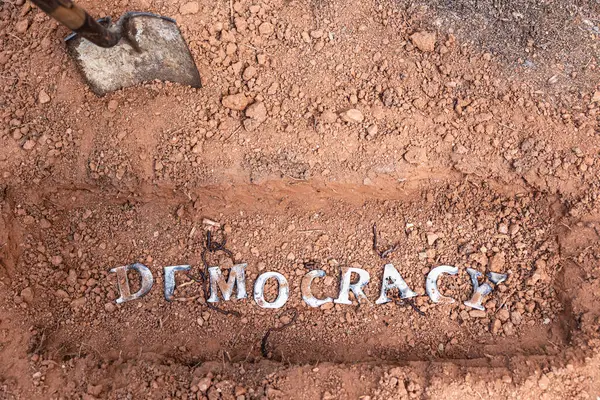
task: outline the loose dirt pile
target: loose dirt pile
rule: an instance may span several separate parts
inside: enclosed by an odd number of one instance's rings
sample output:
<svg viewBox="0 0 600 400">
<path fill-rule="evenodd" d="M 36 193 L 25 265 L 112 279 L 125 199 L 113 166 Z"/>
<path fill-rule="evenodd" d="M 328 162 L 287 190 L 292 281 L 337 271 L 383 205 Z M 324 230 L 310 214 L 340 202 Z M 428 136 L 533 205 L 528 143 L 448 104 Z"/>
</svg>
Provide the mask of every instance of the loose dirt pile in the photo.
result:
<svg viewBox="0 0 600 400">
<path fill-rule="evenodd" d="M 0 398 L 156 398 L 209 399 L 570 398 L 593 399 L 600 395 L 600 269 L 600 113 L 597 5 L 546 6 L 507 2 L 447 3 L 234 1 L 230 2 L 140 0 L 83 5 L 96 15 L 118 16 L 126 10 L 145 10 L 176 17 L 199 68 L 204 87 L 197 90 L 157 81 L 97 98 L 85 86 L 60 42 L 67 32 L 28 3 L 18 0 L 0 4 L 0 334 Z M 193 280 L 202 269 L 207 230 L 212 230 L 233 254 L 209 253 L 209 263 L 225 269 L 246 262 L 250 298 L 217 303 L 222 313 L 207 306 L 201 284 Z M 327 275 L 312 285 L 317 298 L 338 296 L 340 267 L 365 268 L 372 278 L 365 291 L 370 303 L 309 308 L 301 299 L 300 282 L 309 269 L 323 269 Z M 151 292 L 140 300 L 117 305 L 117 281 L 109 269 L 136 262 L 148 265 L 156 280 Z M 290 299 L 279 311 L 260 308 L 251 297 L 251 285 L 265 270 L 283 273 L 290 284 Z M 392 262 L 418 296 L 414 300 L 375 305 L 385 264 Z M 484 312 L 464 306 L 472 292 L 467 268 L 509 274 L 486 299 Z M 437 265 L 457 265 L 460 274 L 439 279 L 441 292 L 457 300 L 454 304 L 433 304 L 425 293 L 425 276 Z M 174 302 L 164 300 L 162 268 L 190 264 L 191 275 L 178 274 Z M 378 249 L 394 249 L 383 259 L 373 248 L 373 225 L 377 225 Z M 277 285 L 266 285 L 267 298 L 276 297 Z M 132 291 L 139 286 L 137 275 L 131 273 Z"/>
</svg>

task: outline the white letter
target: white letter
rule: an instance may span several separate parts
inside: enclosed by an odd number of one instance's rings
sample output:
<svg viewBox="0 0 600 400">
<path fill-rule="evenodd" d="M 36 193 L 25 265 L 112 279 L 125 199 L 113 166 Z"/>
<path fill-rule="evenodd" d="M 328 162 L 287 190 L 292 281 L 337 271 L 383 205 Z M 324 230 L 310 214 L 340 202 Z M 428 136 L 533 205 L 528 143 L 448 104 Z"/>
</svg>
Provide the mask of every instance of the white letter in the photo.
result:
<svg viewBox="0 0 600 400">
<path fill-rule="evenodd" d="M 311 270 L 303 277 L 301 285 L 302 299 L 311 307 L 318 307 L 324 304 L 332 302 L 334 300 L 330 297 L 323 299 L 319 299 L 315 298 L 311 291 L 311 285 L 314 279 L 323 277 L 327 274 L 322 270 Z"/>
<path fill-rule="evenodd" d="M 254 290 L 254 300 L 261 308 L 280 308 L 287 302 L 289 295 L 289 286 L 285 277 L 281 274 L 277 272 L 265 272 L 258 277 L 255 283 Z M 275 278 L 278 282 L 278 295 L 275 301 L 271 303 L 267 302 L 264 297 L 264 288 L 266 281 L 271 278 Z"/>
<path fill-rule="evenodd" d="M 359 303 L 363 300 L 367 302 L 369 301 L 363 291 L 363 287 L 368 284 L 370 277 L 369 273 L 365 270 L 358 268 L 342 267 L 341 272 L 340 291 L 337 299 L 333 300 L 335 304 L 346 304 L 351 305 L 352 303 L 349 299 L 349 291 L 351 290 Z M 359 278 L 357 282 L 351 285 L 351 277 L 352 273 L 358 274 Z"/>
<path fill-rule="evenodd" d="M 149 292 L 153 285 L 153 276 L 148 267 L 140 263 L 132 264 L 111 269 L 110 272 L 114 272 L 117 273 L 117 280 L 120 296 L 116 301 L 118 304 L 133 300 L 140 298 Z M 129 269 L 137 271 L 140 275 L 141 279 L 140 289 L 136 293 L 132 294 L 130 292 L 130 288 L 127 273 Z"/>
<path fill-rule="evenodd" d="M 390 263 L 385 265 L 381 289 L 381 293 L 379 299 L 376 300 L 375 304 L 383 304 L 391 301 L 387 296 L 387 291 L 391 289 L 398 289 L 400 294 L 400 298 L 403 299 L 409 298 L 417 296 L 417 293 L 411 290 L 401 276 L 393 264 Z"/>
<path fill-rule="evenodd" d="M 245 264 L 238 264 L 233 266 L 230 270 L 227 283 L 224 280 L 220 267 L 209 267 L 210 285 L 210 298 L 206 301 L 211 302 L 219 302 L 217 290 L 220 289 L 224 300 L 226 301 L 230 300 L 231 295 L 233 291 L 234 285 L 237 285 L 238 290 L 237 295 L 237 299 L 243 299 L 247 297 L 245 278 L 245 268 L 248 264 L 244 263 Z"/>
<path fill-rule="evenodd" d="M 167 301 L 171 301 L 173 297 L 175 286 L 175 280 L 174 273 L 177 271 L 187 271 L 191 268 L 190 265 L 181 265 L 175 266 L 164 267 L 164 296 Z"/>
<path fill-rule="evenodd" d="M 445 274 L 456 275 L 458 272 L 458 268 L 456 267 L 446 265 L 442 265 L 435 268 L 431 270 L 427 276 L 426 281 L 426 291 L 430 298 L 434 303 L 454 303 L 455 301 L 453 298 L 447 297 L 440 294 L 437 284 L 438 279 L 441 274 Z"/>
<path fill-rule="evenodd" d="M 471 268 L 467 268 L 467 272 L 470 276 L 474 291 L 471 299 L 463 303 L 469 307 L 484 311 L 486 309 L 482 304 L 485 297 L 493 291 L 493 289 L 487 282 L 480 286 L 479 283 L 478 278 L 482 276 L 480 272 Z M 502 283 L 507 277 L 508 275 L 491 272 L 486 275 L 490 281 L 496 285 Z"/>
</svg>

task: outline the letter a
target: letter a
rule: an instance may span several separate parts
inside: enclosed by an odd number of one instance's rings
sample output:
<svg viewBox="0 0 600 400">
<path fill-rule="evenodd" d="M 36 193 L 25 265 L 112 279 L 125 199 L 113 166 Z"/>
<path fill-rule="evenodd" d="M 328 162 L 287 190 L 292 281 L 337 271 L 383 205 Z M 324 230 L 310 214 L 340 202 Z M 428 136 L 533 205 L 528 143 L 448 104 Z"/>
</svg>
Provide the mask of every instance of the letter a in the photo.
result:
<svg viewBox="0 0 600 400">
<path fill-rule="evenodd" d="M 398 289 L 401 299 L 411 298 L 417 296 L 417 293 L 411 290 L 401 276 L 393 264 L 390 263 L 385 265 L 380 297 L 376 300 L 375 304 L 383 304 L 391 301 L 387 296 L 387 291 L 391 289 Z"/>
</svg>

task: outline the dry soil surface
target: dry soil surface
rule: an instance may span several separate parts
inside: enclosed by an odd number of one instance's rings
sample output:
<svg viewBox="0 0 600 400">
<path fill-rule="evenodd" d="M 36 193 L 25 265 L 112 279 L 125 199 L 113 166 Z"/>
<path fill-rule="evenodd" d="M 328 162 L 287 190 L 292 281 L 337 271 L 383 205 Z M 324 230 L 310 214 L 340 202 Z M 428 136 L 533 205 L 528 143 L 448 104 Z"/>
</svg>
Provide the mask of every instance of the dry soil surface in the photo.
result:
<svg viewBox="0 0 600 400">
<path fill-rule="evenodd" d="M 93 15 L 117 17 L 129 9 L 175 17 L 201 73 L 202 89 L 155 81 L 97 98 L 86 86 L 61 41 L 69 32 L 24 0 L 2 0 L 0 4 L 0 399 L 505 399 L 599 399 L 600 393 L 600 6 L 597 2 L 509 1 L 208 0 L 172 2 L 162 0 L 80 1 Z M 302 277 L 313 268 L 327 273 L 312 286 L 318 298 L 337 296 L 342 267 L 365 268 L 372 278 L 365 290 L 369 302 L 308 307 L 300 298 Z M 250 298 L 208 305 L 201 276 L 206 264 L 226 269 L 245 262 Z M 121 304 L 113 268 L 137 262 L 147 265 L 156 279 L 152 290 L 141 299 Z M 252 284 L 265 271 L 279 271 L 289 280 L 290 298 L 282 309 L 262 309 L 252 300 Z M 485 300 L 485 312 L 462 304 L 472 296 L 467 267 L 509 275 Z M 384 264 L 392 262 L 418 297 L 376 305 Z M 425 276 L 437 265 L 457 265 L 459 274 L 440 278 L 440 290 L 457 302 L 435 305 L 425 293 Z M 163 266 L 191 264 L 190 274 L 178 274 L 173 302 L 163 297 Z M 229 251 L 205 252 L 208 231 Z M 275 298 L 277 285 L 266 285 L 267 300 Z M 139 287 L 138 275 L 129 273 L 133 291 Z"/>
</svg>

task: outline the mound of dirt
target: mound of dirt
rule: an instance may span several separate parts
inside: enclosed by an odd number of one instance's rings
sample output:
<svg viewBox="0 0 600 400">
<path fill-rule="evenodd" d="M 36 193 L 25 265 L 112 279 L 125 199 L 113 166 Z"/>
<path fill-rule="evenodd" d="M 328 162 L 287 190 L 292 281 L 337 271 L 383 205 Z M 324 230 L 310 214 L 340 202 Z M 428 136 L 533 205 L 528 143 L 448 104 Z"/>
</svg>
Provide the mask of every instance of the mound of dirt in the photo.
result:
<svg viewBox="0 0 600 400">
<path fill-rule="evenodd" d="M 569 6 L 516 2 L 295 2 L 262 0 L 229 2 L 136 0 L 96 4 L 80 2 L 94 14 L 116 17 L 127 10 L 145 10 L 176 18 L 201 73 L 203 88 L 194 89 L 157 81 L 98 97 L 87 89 L 60 41 L 68 32 L 28 3 L 18 0 L 0 4 L 0 330 L 0 398 L 338 399 L 443 398 L 594 398 L 600 395 L 600 273 L 600 138 L 598 58 L 592 54 L 598 40 L 597 5 Z M 343 267 L 361 268 L 371 276 L 364 290 L 368 301 L 310 307 L 302 300 L 302 278 L 317 268 L 326 274 L 311 286 L 316 298 L 338 297 Z M 208 304 L 202 274 L 207 266 L 218 266 L 224 271 L 245 262 L 249 298 Z M 113 268 L 138 262 L 147 266 L 155 278 L 151 292 L 139 299 L 118 305 L 119 289 Z M 291 294 L 282 309 L 262 309 L 253 299 L 252 288 L 259 275 L 270 270 L 285 275 Z M 466 268 L 508 274 L 483 300 L 484 311 L 465 306 L 474 289 Z M 391 303 L 376 304 L 386 263 L 392 263 L 417 296 L 406 301 L 390 290 Z M 457 266 L 458 275 L 440 277 L 439 290 L 456 301 L 450 304 L 433 303 L 425 290 L 426 275 L 438 265 Z M 163 267 L 190 264 L 190 273 L 177 273 L 174 300 L 165 301 Z M 269 280 L 264 291 L 269 302 L 276 298 L 279 287 Z M 207 251 L 207 233 L 224 246 L 218 251 Z M 140 288 L 139 275 L 129 273 L 132 292 Z"/>
</svg>

